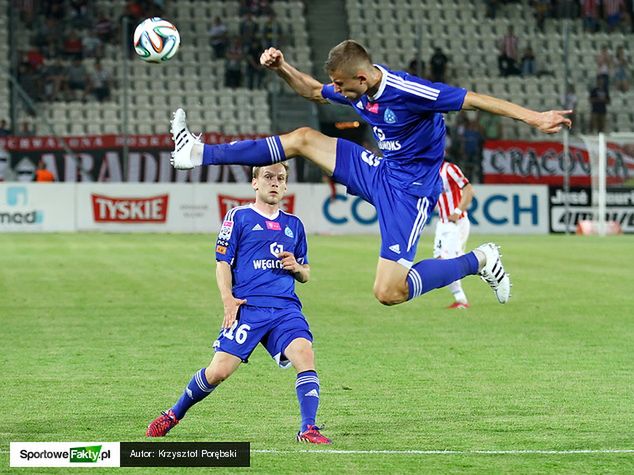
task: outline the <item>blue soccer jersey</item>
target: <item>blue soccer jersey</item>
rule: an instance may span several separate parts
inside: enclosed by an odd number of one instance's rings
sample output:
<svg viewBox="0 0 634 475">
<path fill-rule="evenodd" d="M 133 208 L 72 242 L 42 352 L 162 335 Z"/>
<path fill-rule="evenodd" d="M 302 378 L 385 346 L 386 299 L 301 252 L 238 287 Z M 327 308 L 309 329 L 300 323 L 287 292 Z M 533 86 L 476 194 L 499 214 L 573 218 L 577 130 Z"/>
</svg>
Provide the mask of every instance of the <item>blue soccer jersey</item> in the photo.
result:
<svg viewBox="0 0 634 475">
<path fill-rule="evenodd" d="M 232 267 L 233 287 L 233 295 L 237 298 L 246 299 L 248 304 L 254 306 L 280 308 L 294 307 L 301 309 L 301 303 L 295 292 L 295 279 L 289 271 L 283 269 L 278 254 L 284 251 L 292 252 L 299 264 L 308 264 L 306 237 L 303 224 L 299 218 L 279 210 L 274 216 L 266 216 L 251 205 L 231 209 L 225 217 L 216 244 L 216 260 L 228 262 Z"/>
<path fill-rule="evenodd" d="M 322 86 L 322 96 L 332 102 L 351 106 L 371 126 L 379 147 L 383 153 L 388 175 L 392 184 L 417 196 L 427 196 L 440 193 L 442 186 L 439 171 L 444 155 L 446 129 L 442 113 L 461 110 L 467 91 L 465 89 L 428 81 L 401 71 L 391 71 L 384 66 L 376 65 L 382 72 L 382 79 L 378 90 L 373 98 L 366 95 L 355 101 L 351 101 L 341 94 L 335 92 L 333 83 Z"/>
</svg>

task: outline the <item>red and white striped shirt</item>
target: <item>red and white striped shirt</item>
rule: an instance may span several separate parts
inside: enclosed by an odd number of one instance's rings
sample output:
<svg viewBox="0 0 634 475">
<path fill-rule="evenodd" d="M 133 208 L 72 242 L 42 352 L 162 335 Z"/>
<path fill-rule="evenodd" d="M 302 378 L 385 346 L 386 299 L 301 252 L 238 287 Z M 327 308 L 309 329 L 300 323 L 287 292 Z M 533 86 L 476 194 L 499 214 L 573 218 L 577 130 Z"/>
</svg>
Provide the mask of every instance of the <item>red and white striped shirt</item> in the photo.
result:
<svg viewBox="0 0 634 475">
<path fill-rule="evenodd" d="M 612 16 L 620 13 L 624 9 L 624 4 L 623 0 L 603 0 L 604 12 L 605 16 Z"/>
<path fill-rule="evenodd" d="M 441 222 L 449 222 L 448 218 L 458 206 L 462 197 L 462 190 L 469 182 L 461 170 L 457 165 L 444 161 L 440 170 L 440 174 L 443 184 L 443 190 L 438 199 L 438 207 L 439 217 Z M 463 211 L 459 218 L 466 217 L 466 211 Z"/>
</svg>

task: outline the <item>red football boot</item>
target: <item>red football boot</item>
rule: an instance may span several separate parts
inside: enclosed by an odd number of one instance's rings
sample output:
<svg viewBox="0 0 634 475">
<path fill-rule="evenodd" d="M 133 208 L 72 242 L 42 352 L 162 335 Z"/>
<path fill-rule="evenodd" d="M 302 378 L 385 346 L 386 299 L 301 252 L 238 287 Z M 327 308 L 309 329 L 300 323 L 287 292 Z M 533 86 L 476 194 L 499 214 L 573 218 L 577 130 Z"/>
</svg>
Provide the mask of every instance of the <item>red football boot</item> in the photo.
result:
<svg viewBox="0 0 634 475">
<path fill-rule="evenodd" d="M 166 435 L 173 427 L 179 423 L 179 421 L 171 409 L 166 412 L 162 412 L 161 415 L 154 420 L 150 423 L 146 432 L 146 437 L 162 437 Z"/>
<path fill-rule="evenodd" d="M 298 433 L 296 437 L 297 441 L 300 442 L 318 444 L 332 444 L 331 440 L 320 433 L 320 428 L 313 425 L 309 425 L 306 431 Z"/>
<path fill-rule="evenodd" d="M 451 309 L 466 309 L 470 307 L 469 303 L 455 302 L 446 308 Z"/>
</svg>

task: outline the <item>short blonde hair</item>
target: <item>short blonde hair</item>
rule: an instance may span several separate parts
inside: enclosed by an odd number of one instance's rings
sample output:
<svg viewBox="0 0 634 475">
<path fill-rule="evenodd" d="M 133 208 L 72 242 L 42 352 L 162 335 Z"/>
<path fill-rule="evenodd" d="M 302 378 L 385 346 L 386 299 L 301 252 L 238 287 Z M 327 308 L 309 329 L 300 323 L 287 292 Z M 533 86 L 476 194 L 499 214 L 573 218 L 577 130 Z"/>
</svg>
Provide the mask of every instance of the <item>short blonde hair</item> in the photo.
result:
<svg viewBox="0 0 634 475">
<path fill-rule="evenodd" d="M 359 43 L 353 40 L 345 40 L 334 47 L 330 50 L 327 61 L 324 66 L 326 72 L 329 74 L 339 71 L 351 73 L 357 72 L 352 70 L 360 66 L 371 66 L 372 62 L 371 57 L 365 48 Z"/>
</svg>

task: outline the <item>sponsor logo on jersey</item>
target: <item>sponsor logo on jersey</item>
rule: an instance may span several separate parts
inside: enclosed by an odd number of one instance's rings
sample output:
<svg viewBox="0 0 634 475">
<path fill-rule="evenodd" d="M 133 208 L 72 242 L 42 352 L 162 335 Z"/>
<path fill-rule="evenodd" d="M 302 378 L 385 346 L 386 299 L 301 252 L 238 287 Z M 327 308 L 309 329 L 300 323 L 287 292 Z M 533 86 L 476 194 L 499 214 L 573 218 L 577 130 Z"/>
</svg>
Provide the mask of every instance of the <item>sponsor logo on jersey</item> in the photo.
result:
<svg viewBox="0 0 634 475">
<path fill-rule="evenodd" d="M 224 240 L 229 240 L 231 236 L 233 228 L 234 222 L 232 221 L 224 221 L 217 239 Z"/>
<path fill-rule="evenodd" d="M 399 244 L 395 244 L 391 246 L 390 245 L 389 250 L 397 254 L 399 254 L 401 253 L 400 249 L 400 245 Z"/>
<path fill-rule="evenodd" d="M 169 196 L 165 195 L 143 198 L 130 198 L 110 197 L 102 195 L 91 194 L 94 222 L 101 222 L 132 223 L 162 223 L 166 222 Z"/>
<path fill-rule="evenodd" d="M 266 227 L 268 230 L 281 231 L 281 227 L 280 223 L 272 221 L 268 221 L 268 219 L 265 223 Z"/>
<path fill-rule="evenodd" d="M 259 223 L 255 225 L 252 229 L 252 231 L 262 231 L 263 229 L 262 227 Z"/>
<path fill-rule="evenodd" d="M 401 149 L 401 145 L 399 141 L 397 140 L 386 140 L 384 141 L 379 141 L 377 145 L 379 149 L 383 150 L 394 151 L 399 150 Z"/>
<path fill-rule="evenodd" d="M 284 251 L 283 245 L 276 242 L 274 242 L 270 244 L 270 252 L 276 257 L 281 253 Z"/>
<path fill-rule="evenodd" d="M 286 236 L 287 236 L 293 239 L 294 235 L 291 229 L 287 226 L 286 226 L 284 231 Z"/>
<path fill-rule="evenodd" d="M 372 113 L 377 114 L 379 113 L 379 102 L 373 103 L 368 102 L 366 105 L 366 109 L 367 111 Z M 386 111 L 386 113 L 388 109 L 389 110 L 388 108 Z"/>
<path fill-rule="evenodd" d="M 258 259 L 253 261 L 253 266 L 255 270 L 281 269 L 284 267 L 280 259 L 279 261 L 278 255 L 283 252 L 283 245 L 276 242 L 270 243 L 270 251 L 272 255 L 276 257 L 276 259 Z"/>
<path fill-rule="evenodd" d="M 218 245 L 216 247 L 216 252 L 220 254 L 225 255 L 227 251 L 227 247 L 226 246 Z"/>
<path fill-rule="evenodd" d="M 218 199 L 219 219 L 222 220 L 230 209 L 240 206 L 247 205 L 253 202 L 253 196 L 245 197 L 237 197 L 228 195 L 218 194 Z M 280 208 L 284 211 L 292 214 L 294 212 L 295 194 L 289 194 L 291 195 L 284 196 L 280 202 Z"/>
<path fill-rule="evenodd" d="M 384 113 L 384 121 L 389 124 L 393 124 L 397 122 L 397 118 L 395 113 L 389 108 L 387 108 Z"/>
</svg>

